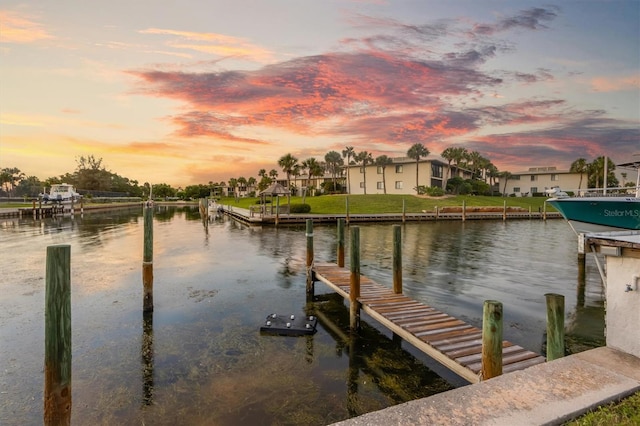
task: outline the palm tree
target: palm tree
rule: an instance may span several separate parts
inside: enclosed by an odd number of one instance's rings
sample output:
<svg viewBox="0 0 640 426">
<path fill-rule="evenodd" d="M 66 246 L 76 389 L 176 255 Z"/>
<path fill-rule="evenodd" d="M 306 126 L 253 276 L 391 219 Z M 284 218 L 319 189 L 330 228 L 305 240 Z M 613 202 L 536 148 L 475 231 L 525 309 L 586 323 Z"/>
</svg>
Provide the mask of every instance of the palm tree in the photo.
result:
<svg viewBox="0 0 640 426">
<path fill-rule="evenodd" d="M 364 188 L 364 193 L 366 196 L 366 168 L 368 164 L 373 162 L 373 159 L 372 154 L 366 151 L 363 151 L 355 155 L 354 159 L 356 163 L 360 163 L 362 164 Z"/>
<path fill-rule="evenodd" d="M 583 175 L 583 174 L 587 173 L 588 169 L 588 165 L 586 159 L 582 158 L 579 158 L 573 162 L 570 167 L 570 172 L 575 173 L 580 173 L 580 178 L 579 183 L 578 192 L 580 192 Z"/>
<path fill-rule="evenodd" d="M 461 168 L 460 167 L 460 164 L 463 164 L 468 155 L 468 152 L 466 148 L 461 147 L 457 147 L 453 149 L 453 160 L 457 169 Z"/>
<path fill-rule="evenodd" d="M 453 161 L 454 157 L 454 153 L 456 148 L 451 147 L 447 147 L 441 154 L 443 158 L 447 159 L 448 163 L 448 175 L 447 180 L 451 178 L 451 162 Z"/>
<path fill-rule="evenodd" d="M 329 151 L 325 156 L 325 160 L 328 171 L 330 171 L 332 175 L 333 183 L 333 191 L 336 191 L 336 176 L 340 170 L 344 162 L 339 152 L 333 151 Z"/>
<path fill-rule="evenodd" d="M 272 180 L 276 180 L 278 176 L 278 171 L 274 169 L 271 169 L 269 172 L 269 176 Z"/>
<path fill-rule="evenodd" d="M 297 158 L 288 153 L 280 158 L 278 161 L 278 164 L 287 175 L 287 189 L 289 190 L 288 199 L 288 203 L 290 203 L 290 194 L 291 188 L 290 177 L 292 174 L 296 174 L 299 170 L 299 166 Z"/>
<path fill-rule="evenodd" d="M 425 157 L 429 155 L 429 151 L 424 145 L 420 143 L 415 143 L 417 144 L 412 145 L 407 152 L 407 156 L 411 158 L 416 160 L 416 192 L 419 193 L 419 176 L 418 172 L 419 168 L 419 162 L 420 158 Z"/>
<path fill-rule="evenodd" d="M 385 171 L 387 166 L 392 164 L 392 159 L 385 155 L 380 155 L 382 156 L 378 156 L 375 160 L 375 164 L 380 167 L 382 168 L 383 180 L 383 186 L 384 194 L 387 194 L 386 187 L 386 178 Z"/>
<path fill-rule="evenodd" d="M 309 178 L 308 181 L 307 186 L 313 186 L 315 189 L 316 183 L 315 181 L 313 185 L 311 183 L 312 178 L 316 176 L 320 176 L 324 173 L 324 169 L 318 161 L 314 158 L 308 158 L 302 162 L 301 169 L 303 170 L 307 169 Z"/>
<path fill-rule="evenodd" d="M 349 194 L 351 193 L 350 178 L 349 166 L 351 165 L 351 158 L 355 158 L 356 154 L 353 147 L 351 146 L 347 146 L 342 152 L 342 156 L 347 159 L 346 165 L 347 167 L 347 193 Z"/>
<path fill-rule="evenodd" d="M 234 195 L 235 197 L 236 193 L 235 188 L 236 188 L 238 184 L 238 180 L 235 178 L 230 178 L 228 182 L 228 185 L 231 191 Z"/>
<path fill-rule="evenodd" d="M 500 173 L 500 178 L 504 178 L 504 185 L 502 193 L 503 193 L 503 196 L 506 196 L 506 188 L 507 182 L 512 175 L 510 172 L 506 171 Z"/>
</svg>

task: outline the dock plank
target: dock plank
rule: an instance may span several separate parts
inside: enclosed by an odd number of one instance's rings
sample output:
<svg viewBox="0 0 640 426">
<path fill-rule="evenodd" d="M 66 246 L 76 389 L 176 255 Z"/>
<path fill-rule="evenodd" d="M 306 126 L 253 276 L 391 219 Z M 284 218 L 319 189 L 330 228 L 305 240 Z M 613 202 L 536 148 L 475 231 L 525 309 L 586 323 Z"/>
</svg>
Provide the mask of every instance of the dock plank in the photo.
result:
<svg viewBox="0 0 640 426">
<path fill-rule="evenodd" d="M 365 276 L 360 275 L 360 296 L 358 300 L 363 311 L 387 328 L 417 348 L 470 382 L 475 383 L 480 381 L 482 350 L 482 330 L 423 303 L 412 299 L 404 295 L 394 293 L 392 289 L 379 284 Z M 338 267 L 336 263 L 316 263 L 313 267 L 315 279 L 324 283 L 349 301 L 350 281 L 350 270 Z M 544 362 L 544 357 L 505 340 L 503 344 L 503 372 L 517 371 Z"/>
</svg>

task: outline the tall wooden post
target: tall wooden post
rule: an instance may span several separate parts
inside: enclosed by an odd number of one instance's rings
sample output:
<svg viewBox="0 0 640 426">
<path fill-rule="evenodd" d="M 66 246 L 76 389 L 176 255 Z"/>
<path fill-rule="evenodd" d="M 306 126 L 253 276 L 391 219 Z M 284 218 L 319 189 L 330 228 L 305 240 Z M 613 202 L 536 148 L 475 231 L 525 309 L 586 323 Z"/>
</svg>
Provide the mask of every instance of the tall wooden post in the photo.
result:
<svg viewBox="0 0 640 426">
<path fill-rule="evenodd" d="M 481 379 L 486 380 L 498 376 L 502 374 L 502 344 L 503 328 L 502 324 L 503 316 L 503 308 L 502 303 L 491 300 L 484 301 L 483 312 L 482 349 L 482 360 Z"/>
<path fill-rule="evenodd" d="M 306 219 L 306 241 L 307 245 L 306 256 L 306 288 L 307 294 L 314 294 L 314 285 L 313 268 L 314 256 L 313 233 L 313 219 Z"/>
<path fill-rule="evenodd" d="M 146 207 L 144 210 L 144 236 L 143 259 L 143 311 L 148 312 L 154 310 L 153 301 L 153 207 Z"/>
<path fill-rule="evenodd" d="M 279 209 L 280 203 L 279 201 L 280 197 L 278 196 L 276 196 L 276 212 L 275 225 L 277 226 L 279 223 Z"/>
<path fill-rule="evenodd" d="M 507 215 L 507 211 L 506 200 L 504 200 L 503 203 L 503 221 L 506 221 Z"/>
<path fill-rule="evenodd" d="M 46 271 L 45 318 L 45 352 L 44 425 L 71 425 L 71 407 L 72 403 L 71 390 L 71 299 L 70 276 L 70 245 L 56 245 L 47 247 Z"/>
<path fill-rule="evenodd" d="M 406 201 L 407 200 L 403 199 L 402 206 L 402 222 L 404 223 L 406 220 Z"/>
<path fill-rule="evenodd" d="M 339 267 L 344 267 L 345 259 L 345 249 L 344 244 L 345 246 L 344 228 L 345 222 L 343 218 L 339 218 L 337 222 L 337 263 Z"/>
<path fill-rule="evenodd" d="M 546 201 L 544 201 L 543 206 L 543 220 L 547 221 L 546 220 L 546 208 L 547 204 Z"/>
<path fill-rule="evenodd" d="M 463 200 L 462 209 L 462 221 L 464 222 L 466 219 L 466 202 L 467 201 Z"/>
<path fill-rule="evenodd" d="M 546 299 L 547 313 L 547 361 L 551 361 L 560 358 L 564 357 L 565 344 L 564 339 L 564 296 L 557 294 L 549 293 L 545 295 Z"/>
<path fill-rule="evenodd" d="M 358 299 L 360 295 L 360 237 L 359 227 L 355 226 L 351 227 L 350 264 L 350 327 L 353 331 L 359 329 L 360 323 L 360 312 Z"/>
<path fill-rule="evenodd" d="M 394 293 L 398 294 L 402 294 L 402 248 L 401 225 L 393 225 L 393 285 Z"/>
</svg>

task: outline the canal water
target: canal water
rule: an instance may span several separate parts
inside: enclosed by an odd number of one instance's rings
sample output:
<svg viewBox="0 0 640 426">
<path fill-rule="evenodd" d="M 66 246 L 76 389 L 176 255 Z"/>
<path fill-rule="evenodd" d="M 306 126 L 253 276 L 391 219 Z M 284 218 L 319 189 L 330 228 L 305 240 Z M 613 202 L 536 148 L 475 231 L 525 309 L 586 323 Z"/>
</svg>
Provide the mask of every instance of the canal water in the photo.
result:
<svg viewBox="0 0 640 426">
<path fill-rule="evenodd" d="M 4 219 L 0 225 L 0 425 L 41 424 L 43 416 L 44 304 L 46 246 L 58 244 L 71 245 L 72 325 L 72 424 L 110 424 L 323 425 L 464 385 L 463 381 L 405 343 L 394 341 L 389 333 L 363 314 L 363 329 L 357 340 L 348 338 L 348 309 L 321 283 L 316 283 L 316 299 L 308 304 L 305 292 L 306 239 L 304 226 L 250 227 L 223 217 L 204 225 L 195 207 L 156 207 L 154 219 L 154 313 L 146 316 L 142 313 L 143 216 L 138 208 L 35 221 L 31 219 Z M 568 351 L 576 352 L 604 345 L 604 296 L 594 260 L 589 259 L 584 281 L 578 278 L 576 238 L 564 220 L 425 222 L 402 224 L 404 293 L 481 328 L 483 300 L 499 300 L 504 306 L 504 338 L 539 353 L 545 339 L 545 292 L 565 295 Z M 383 285 L 392 286 L 392 225 L 386 224 L 360 224 L 361 272 Z M 302 337 L 263 335 L 258 330 L 270 313 L 302 315 L 311 314 L 320 317 L 316 335 Z M 336 261 L 336 226 L 314 226 L 315 261 Z"/>
</svg>

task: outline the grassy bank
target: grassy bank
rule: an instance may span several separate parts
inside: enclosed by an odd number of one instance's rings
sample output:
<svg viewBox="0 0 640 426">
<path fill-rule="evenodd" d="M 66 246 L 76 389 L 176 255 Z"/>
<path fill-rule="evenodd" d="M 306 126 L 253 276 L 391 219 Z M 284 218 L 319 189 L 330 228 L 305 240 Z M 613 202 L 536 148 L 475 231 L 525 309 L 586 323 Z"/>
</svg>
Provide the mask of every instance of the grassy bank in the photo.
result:
<svg viewBox="0 0 640 426">
<path fill-rule="evenodd" d="M 336 214 L 345 212 L 348 198 L 349 212 L 354 214 L 396 213 L 402 212 L 404 203 L 406 213 L 420 213 L 424 211 L 434 211 L 436 207 L 460 207 L 464 202 L 467 207 L 477 206 L 486 207 L 502 207 L 505 200 L 508 207 L 519 207 L 536 212 L 543 207 L 546 197 L 511 197 L 467 196 L 421 197 L 410 195 L 376 195 L 328 195 L 313 197 L 305 197 L 304 203 L 311 205 L 311 213 L 320 214 Z M 221 198 L 220 203 L 248 209 L 251 205 L 256 205 L 257 198 Z M 303 203 L 303 197 L 291 197 L 291 204 L 297 204 Z M 287 197 L 280 197 L 280 204 L 287 204 Z M 551 206 L 547 204 L 547 211 L 555 211 Z M 267 197 L 268 202 L 271 197 Z"/>
<path fill-rule="evenodd" d="M 567 426 L 607 426 L 611 425 L 624 426 L 631 426 L 640 425 L 640 391 L 619 402 L 600 407 L 595 411 L 587 414 L 565 424 Z"/>
</svg>

